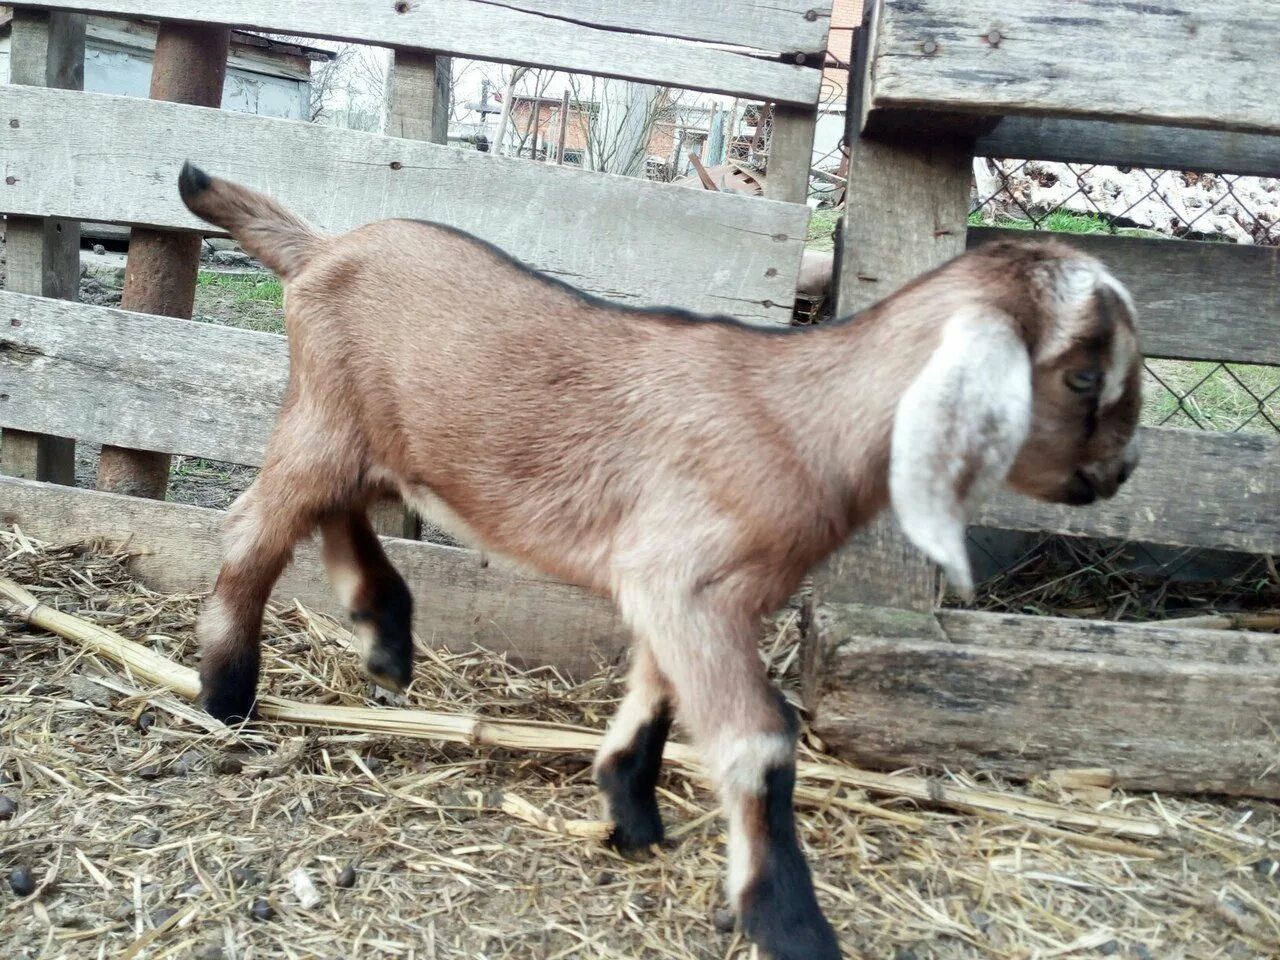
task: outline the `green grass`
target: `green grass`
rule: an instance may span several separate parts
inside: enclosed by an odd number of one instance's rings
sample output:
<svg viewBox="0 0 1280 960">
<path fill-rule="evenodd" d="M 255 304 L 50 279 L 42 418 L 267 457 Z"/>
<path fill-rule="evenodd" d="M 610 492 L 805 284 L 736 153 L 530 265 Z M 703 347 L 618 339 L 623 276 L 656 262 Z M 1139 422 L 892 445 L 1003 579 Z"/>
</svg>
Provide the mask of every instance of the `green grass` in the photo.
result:
<svg viewBox="0 0 1280 960">
<path fill-rule="evenodd" d="M 1143 423 L 1215 431 L 1236 431 L 1277 435 L 1276 430 L 1266 418 L 1258 414 L 1260 404 L 1273 421 L 1280 422 L 1280 388 L 1280 368 L 1256 365 L 1229 364 L 1230 372 L 1211 361 L 1148 360 L 1144 388 Z M 1187 396 L 1181 402 L 1171 389 Z"/>
<path fill-rule="evenodd" d="M 1112 228 L 1105 219 L 1097 215 L 1079 214 L 1063 210 L 1056 210 L 1039 219 L 1037 224 L 1029 220 L 1008 218 L 989 219 L 979 212 L 970 213 L 968 220 L 969 226 L 994 227 L 1008 229 L 1084 235 L 1095 234 L 1113 234 L 1127 236 L 1159 238 L 1165 236 L 1153 231 L 1136 228 Z"/>
<path fill-rule="evenodd" d="M 229 480 L 231 475 L 228 471 L 225 463 L 194 457 L 179 456 L 174 458 L 171 471 L 172 476 L 184 478 L 195 477 L 213 478 L 224 481 Z"/>
<path fill-rule="evenodd" d="M 283 290 L 279 279 L 269 273 L 253 273 L 233 274 L 202 271 L 198 276 L 194 316 L 197 320 L 261 332 L 284 334 L 283 309 Z"/>
<path fill-rule="evenodd" d="M 833 231 L 839 218 L 839 211 L 833 208 L 818 208 L 811 212 L 806 239 L 806 246 L 815 249 L 831 249 L 833 245 Z"/>
<path fill-rule="evenodd" d="M 234 292 L 235 303 L 269 303 L 279 308 L 283 305 L 283 289 L 280 280 L 273 275 L 256 273 L 236 274 L 226 274 L 201 271 L 198 276 L 198 286 L 203 287 L 215 287 Z"/>
</svg>

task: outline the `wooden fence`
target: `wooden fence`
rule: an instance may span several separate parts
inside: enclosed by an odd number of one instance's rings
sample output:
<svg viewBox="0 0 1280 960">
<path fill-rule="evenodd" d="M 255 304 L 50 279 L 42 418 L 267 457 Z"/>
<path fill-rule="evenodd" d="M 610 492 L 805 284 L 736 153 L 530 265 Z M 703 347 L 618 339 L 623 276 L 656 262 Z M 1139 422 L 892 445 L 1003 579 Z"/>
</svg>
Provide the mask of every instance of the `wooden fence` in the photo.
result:
<svg viewBox="0 0 1280 960">
<path fill-rule="evenodd" d="M 618 303 L 670 304 L 771 325 L 788 323 L 808 217 L 805 198 L 830 0 L 688 0 L 630 11 L 624 4 L 551 0 L 501 6 L 475 0 L 394 3 L 390 0 L 234 0 L 193 11 L 185 0 L 20 4 L 14 20 L 14 85 L 0 88 L 4 176 L 0 210 L 8 215 L 8 291 L 0 294 L 0 426 L 5 427 L 0 512 L 35 536 L 126 538 L 138 553 L 137 571 L 162 590 L 205 590 L 217 568 L 218 512 L 72 487 L 70 439 L 100 443 L 119 454 L 126 483 L 98 485 L 163 498 L 169 453 L 258 465 L 284 386 L 287 359 L 283 338 L 189 321 L 196 263 L 158 256 L 151 276 L 126 275 L 125 300 L 146 303 L 141 312 L 76 304 L 76 221 L 122 223 L 164 239 L 209 230 L 181 205 L 174 184 L 187 157 L 219 175 L 264 188 L 326 229 L 338 230 L 392 215 L 448 222 L 498 244 L 533 266 Z M 681 188 L 444 147 L 449 54 L 504 61 L 758 98 L 776 103 L 768 196 L 760 199 Z M 398 540 L 388 547 L 417 595 L 425 640 L 464 646 L 479 642 L 530 661 L 581 671 L 622 654 L 626 643 L 611 605 L 559 583 L 484 567 L 471 551 Z M 195 48 L 214 59 L 221 31 L 233 26 L 394 46 L 392 137 L 232 113 L 173 100 L 201 99 L 167 81 L 213 69 L 188 62 Z M 80 93 L 84 13 L 161 19 L 160 37 L 186 43 L 182 56 L 157 54 L 151 101 Z M 304 550 L 276 593 L 336 612 L 314 553 Z M 148 293 L 179 276 L 187 287 L 160 305 Z"/>
<path fill-rule="evenodd" d="M 392 215 L 443 220 L 498 243 L 530 264 L 613 300 L 729 312 L 758 323 L 788 321 L 808 213 L 803 205 L 830 3 L 789 0 L 680 0 L 661 7 L 563 0 L 500 6 L 478 0 L 225 0 L 198 13 L 208 31 L 231 25 L 395 46 L 394 130 L 421 141 L 236 115 L 193 105 L 82 94 L 74 89 L 78 13 L 191 18 L 183 0 L 20 5 L 14 35 L 15 87 L 0 88 L 4 173 L 0 209 L 9 215 L 9 291 L 0 295 L 0 426 L 6 428 L 0 514 L 37 537 L 129 539 L 142 577 L 166 592 L 206 589 L 217 566 L 217 511 L 42 482 L 68 480 L 69 438 L 160 455 L 176 453 L 257 465 L 285 378 L 282 338 L 73 302 L 76 264 L 67 243 L 77 220 L 123 223 L 178 237 L 201 228 L 177 200 L 175 174 L 187 156 L 216 173 L 262 187 L 330 230 Z M 1172 166 L 1256 174 L 1280 174 L 1280 116 L 1275 108 L 1280 15 L 1253 4 L 1184 0 L 1177 9 L 1092 0 L 1090 17 L 1062 17 L 1056 0 L 879 0 L 859 36 L 850 119 L 850 173 L 837 281 L 839 311 L 857 311 L 993 232 L 967 228 L 972 157 L 978 154 Z M 884 522 L 859 536 L 815 577 L 813 613 L 804 643 L 805 694 L 820 735 L 853 758 L 876 765 L 962 763 L 1020 777 L 1058 766 L 1111 767 L 1118 783 L 1280 795 L 1280 637 L 938 611 L 937 573 Z M 751 200 L 444 148 L 440 91 L 449 55 L 494 59 L 741 95 L 776 102 L 768 198 Z M 984 510 L 984 525 L 1280 553 L 1280 444 L 1271 438 L 1146 430 L 1144 463 L 1116 500 L 1074 511 L 1003 497 Z M 1078 241 L 1112 265 L 1140 300 L 1142 334 L 1151 356 L 1280 364 L 1280 265 L 1277 250 L 1099 236 Z M 626 642 L 610 605 L 554 581 L 483 567 L 470 551 L 400 540 L 388 547 L 416 594 L 424 640 L 463 646 L 476 642 L 574 671 L 618 657 Z M 276 594 L 334 609 L 315 554 L 304 549 Z M 1252 45 L 1242 55 L 1230 31 L 1248 29 Z"/>
<path fill-rule="evenodd" d="M 1275 176 L 1280 174 L 1280 10 L 1265 5 L 1194 0 L 1173 6 L 1094 0 L 1069 17 L 1058 0 L 875 0 L 858 37 L 850 118 L 851 164 L 838 287 L 840 313 L 862 309 L 920 272 L 1005 231 L 967 227 L 972 157 L 977 155 L 1181 168 Z M 947 763 L 1025 778 L 1056 767 L 1106 767 L 1119 785 L 1280 795 L 1280 636 L 939 610 L 936 571 L 886 523 L 858 537 L 816 577 L 812 621 L 804 653 L 805 696 L 820 737 L 853 759 L 880 766 Z M 1144 428 L 1142 464 L 1117 498 L 1084 509 L 1057 507 L 1003 495 L 981 510 L 981 525 L 1271 554 L 1280 553 L 1280 442 L 1271 436 Z M 1064 237 L 1106 261 L 1136 294 L 1145 352 L 1152 357 L 1280 365 L 1280 249 L 1112 236 Z"/>
</svg>

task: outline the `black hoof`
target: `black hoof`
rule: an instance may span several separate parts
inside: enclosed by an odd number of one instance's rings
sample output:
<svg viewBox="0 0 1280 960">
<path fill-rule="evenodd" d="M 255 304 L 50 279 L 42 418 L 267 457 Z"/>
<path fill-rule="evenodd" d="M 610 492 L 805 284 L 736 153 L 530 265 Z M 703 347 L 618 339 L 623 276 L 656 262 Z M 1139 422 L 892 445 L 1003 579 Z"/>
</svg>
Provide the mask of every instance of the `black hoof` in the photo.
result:
<svg viewBox="0 0 1280 960">
<path fill-rule="evenodd" d="M 411 683 L 413 658 L 412 621 L 412 598 L 402 580 L 395 576 L 380 583 L 367 609 L 352 610 L 352 620 L 370 633 L 373 639 L 366 656 L 365 669 L 370 678 L 381 685 L 398 692 L 403 691 Z"/>
<path fill-rule="evenodd" d="M 741 919 L 744 933 L 774 960 L 840 960 L 840 950 L 834 930 L 823 915 L 817 901 L 810 872 L 796 838 L 791 803 L 794 785 L 794 768 L 787 767 L 770 771 L 765 778 L 765 829 L 767 837 L 764 857 L 756 876 L 741 897 Z"/>
<path fill-rule="evenodd" d="M 761 909 L 743 913 L 742 924 L 744 934 L 759 946 L 763 953 L 774 960 L 842 960 L 837 938 L 831 924 L 818 912 L 806 915 L 788 914 L 784 907 L 772 909 L 763 905 Z"/>
<path fill-rule="evenodd" d="M 412 678 L 412 649 L 394 650 L 382 645 L 375 645 L 365 661 L 365 670 L 369 677 L 382 686 L 400 693 L 409 686 Z"/>
<path fill-rule="evenodd" d="M 211 716 L 227 725 L 232 725 L 253 719 L 256 699 L 256 675 L 253 682 L 241 677 L 222 675 L 215 679 L 206 679 L 202 684 L 200 703 Z"/>
<path fill-rule="evenodd" d="M 597 783 L 607 798 L 610 814 L 616 825 L 607 841 L 614 849 L 625 852 L 642 850 L 663 841 L 664 831 L 656 799 L 656 786 L 660 771 L 663 748 L 669 734 L 671 722 L 668 714 L 662 713 L 638 729 L 631 745 L 626 749 L 604 759 L 597 770 Z"/>
<path fill-rule="evenodd" d="M 651 801 L 648 805 L 640 803 L 632 804 L 620 809 L 618 805 L 611 802 L 611 814 L 615 825 L 606 842 L 612 848 L 621 853 L 634 853 L 646 850 L 655 844 L 660 844 L 664 838 L 664 828 L 656 802 Z"/>
</svg>

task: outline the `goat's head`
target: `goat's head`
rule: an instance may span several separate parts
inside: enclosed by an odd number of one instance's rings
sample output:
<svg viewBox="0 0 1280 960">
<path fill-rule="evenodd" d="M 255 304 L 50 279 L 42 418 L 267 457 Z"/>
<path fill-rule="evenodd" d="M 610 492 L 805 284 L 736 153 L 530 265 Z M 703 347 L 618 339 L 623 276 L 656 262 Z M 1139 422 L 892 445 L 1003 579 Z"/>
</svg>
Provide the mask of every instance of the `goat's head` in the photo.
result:
<svg viewBox="0 0 1280 960">
<path fill-rule="evenodd" d="M 1062 244 L 1009 242 L 985 247 L 949 265 L 952 283 L 943 284 L 957 302 L 947 313 L 939 345 L 900 401 L 894 423 L 890 476 L 891 499 L 907 536 L 945 569 L 954 587 L 966 593 L 973 586 L 963 537 L 969 510 L 1004 483 L 1019 493 L 1050 502 L 1078 505 L 1113 496 L 1137 464 L 1135 433 L 1141 402 L 1141 355 L 1130 295 L 1098 261 Z"/>
</svg>

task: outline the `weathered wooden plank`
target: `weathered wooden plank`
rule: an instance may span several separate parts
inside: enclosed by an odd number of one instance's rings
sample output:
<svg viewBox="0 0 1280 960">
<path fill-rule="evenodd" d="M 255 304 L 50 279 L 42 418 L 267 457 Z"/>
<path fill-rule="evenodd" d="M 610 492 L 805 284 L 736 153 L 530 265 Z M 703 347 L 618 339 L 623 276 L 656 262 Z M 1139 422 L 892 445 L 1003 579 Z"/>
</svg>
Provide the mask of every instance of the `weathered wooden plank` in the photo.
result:
<svg viewBox="0 0 1280 960">
<path fill-rule="evenodd" d="M 906 539 L 890 515 L 886 513 L 858 532 L 813 573 L 814 597 L 824 602 L 853 603 L 915 611 L 929 611 L 935 606 L 938 589 L 938 569 Z"/>
<path fill-rule="evenodd" d="M 832 0 L 669 0 L 661 4 L 636 4 L 606 0 L 561 0 L 494 3 L 489 0 L 433 0 L 429 3 L 393 3 L 388 0 L 227 0 L 195 10 L 187 0 L 74 0 L 64 6 L 89 12 L 204 22 L 427 51 L 484 60 L 553 68 L 785 102 L 816 104 L 819 93 L 821 59 L 813 54 L 825 50 Z M 686 38 L 754 49 L 729 49 L 672 40 Z M 806 67 L 780 55 L 807 52 Z M 38 3 L 34 6 L 63 7 L 62 3 Z"/>
<path fill-rule="evenodd" d="M 1280 173 L 1280 135 L 1214 131 L 1146 124 L 1131 124 L 1046 117 L 1007 116 L 992 129 L 978 137 L 974 150 L 980 156 L 1151 167 L 1273 177 Z"/>
<path fill-rule="evenodd" d="M 41 432 L 56 423 L 64 435 L 124 447 L 178 453 L 252 465 L 260 464 L 283 394 L 289 365 L 284 337 L 183 320 L 5 293 L 0 294 L 0 397 L 0 425 Z"/>
<path fill-rule="evenodd" d="M 416 51 L 396 50 L 390 76 L 390 106 L 386 133 L 387 135 L 447 145 L 447 128 L 449 113 L 451 63 L 449 58 L 420 53 Z"/>
<path fill-rule="evenodd" d="M 1067 119 L 1113 120 L 1243 132 L 1280 133 L 1280 114 L 1275 105 L 1275 91 L 1280 88 L 1280 9 L 1274 4 L 1240 0 L 1181 0 L 1177 3 L 1133 3 L 1126 0 L 1088 0 L 1065 7 L 1059 0 L 1027 0 L 1013 5 L 1005 0 L 878 0 L 869 103 L 874 115 L 917 110 L 989 115 L 1049 115 Z"/>
<path fill-rule="evenodd" d="M 882 299 L 907 282 L 963 252 L 967 220 L 972 159 L 968 144 L 962 141 L 872 140 L 859 135 L 856 119 L 867 91 L 863 72 L 869 33 L 858 31 L 846 139 L 850 147 L 847 190 L 835 266 L 835 313 L 840 316 L 852 315 Z M 928 611 L 936 604 L 936 567 L 910 542 L 887 516 L 856 535 L 813 577 L 815 602 L 831 595 L 849 601 Z"/>
<path fill-rule="evenodd" d="M 1280 553 L 1280 442 L 1272 436 L 1160 428 L 1141 429 L 1142 461 L 1115 498 L 1084 507 L 1066 507 L 1043 503 L 1004 492 L 982 506 L 973 520 L 980 525 L 1019 530 L 1048 530 L 1071 535 L 1113 537 L 1163 544 L 1228 549 L 1254 553 Z"/>
<path fill-rule="evenodd" d="M 810 108 L 779 106 L 773 109 L 765 197 L 795 203 L 806 203 L 808 192 L 809 171 L 812 164 L 817 111 Z"/>
<path fill-rule="evenodd" d="M 1280 634 L 1216 629 L 1182 628 L 1156 622 L 1138 624 L 1039 616 L 1028 616 L 946 609 L 935 612 L 944 636 L 936 637 L 957 644 L 970 644 L 999 649 L 1020 649 L 1026 647 L 1049 651 L 1194 662 L 1211 662 L 1225 665 L 1280 670 Z"/>
<path fill-rule="evenodd" d="M 1119 787 L 1280 797 L 1280 748 L 1274 736 L 1280 720 L 1280 638 L 1270 635 L 1168 630 L 1125 624 L 1099 624 L 1034 617 L 942 614 L 940 627 L 926 615 L 913 618 L 855 606 L 821 605 L 814 613 L 815 648 L 805 664 L 805 700 L 814 715 L 814 730 L 833 751 L 860 765 L 883 768 L 948 765 L 1024 779 L 1058 768 L 1110 768 Z"/>
<path fill-rule="evenodd" d="M 6 262 L 5 289 L 21 293 L 78 300 L 79 262 L 79 223 L 62 219 L 10 217 L 5 224 Z M 81 89 L 83 85 L 85 18 L 81 15 L 20 10 L 14 14 L 10 29 L 10 81 L 15 84 Z M 5 430 L 0 438 L 0 474 L 71 484 L 75 482 L 75 441 L 64 437 Z"/>
<path fill-rule="evenodd" d="M 1215 360 L 1280 365 L 1280 248 L 1190 241 L 1177 241 L 1101 235 L 1071 235 L 975 227 L 970 228 L 967 241 L 969 248 L 997 239 L 1042 239 L 1051 237 L 1071 244 L 1101 259 L 1132 292 L 1139 308 L 1138 318 L 1145 355 L 1156 357 Z"/>
<path fill-rule="evenodd" d="M 616 662 L 625 648 L 625 636 L 611 603 L 579 589 L 549 580 L 483 566 L 473 551 L 389 538 L 383 545 L 415 595 L 417 636 L 428 645 L 467 650 L 475 643 L 529 665 L 550 664 L 571 673 L 586 674 L 603 662 Z M 0 523 L 17 524 L 30 536 L 62 543 L 94 538 L 127 543 L 136 556 L 131 565 L 136 574 L 154 589 L 171 593 L 201 592 L 210 588 L 220 562 L 221 511 L 0 477 Z M 314 543 L 302 546 L 272 596 L 279 601 L 297 600 L 320 612 L 342 615 L 329 587 Z"/>
<path fill-rule="evenodd" d="M 86 220 L 208 230 L 181 205 L 175 184 L 182 160 L 189 156 L 215 174 L 260 187 L 327 230 L 340 230 L 390 216 L 430 219 L 461 227 L 498 245 L 532 266 L 558 276 L 587 291 L 621 302 L 673 305 L 706 312 L 726 312 L 747 320 L 788 324 L 808 213 L 805 206 L 704 191 L 690 191 L 637 179 L 498 158 L 432 144 L 316 125 L 130 98 L 0 86 L 0 113 L 10 121 L 0 128 L 5 183 L 0 184 L 0 210 L 31 216 L 69 216 Z"/>
</svg>

